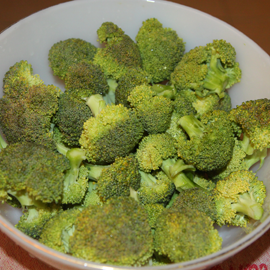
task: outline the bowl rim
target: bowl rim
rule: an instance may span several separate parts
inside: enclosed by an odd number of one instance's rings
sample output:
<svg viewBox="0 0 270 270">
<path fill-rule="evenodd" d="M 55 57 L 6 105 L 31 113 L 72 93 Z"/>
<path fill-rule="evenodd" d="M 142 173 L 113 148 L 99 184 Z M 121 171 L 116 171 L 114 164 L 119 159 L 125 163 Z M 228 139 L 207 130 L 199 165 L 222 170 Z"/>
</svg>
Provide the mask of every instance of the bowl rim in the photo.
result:
<svg viewBox="0 0 270 270">
<path fill-rule="evenodd" d="M 79 267 L 82 267 L 78 269 L 104 269 L 108 270 L 117 269 L 136 269 L 136 267 L 128 267 L 113 265 L 96 263 L 73 257 L 73 256 L 62 253 L 52 249 L 31 238 L 20 231 L 5 218 L 0 213 L 0 230 L 4 232 L 11 239 L 30 253 L 34 250 L 38 250 L 44 253 L 44 258 L 38 258 L 46 263 L 48 258 L 63 259 L 66 263 L 73 264 L 70 266 Z M 206 267 L 210 265 L 212 266 L 225 260 L 251 244 L 264 234 L 270 227 L 270 216 L 269 216 L 251 232 L 243 237 L 239 240 L 215 253 L 190 261 L 170 264 L 162 266 L 144 266 L 145 269 L 154 269 L 152 268 L 165 269 L 181 268 L 188 270 Z M 147 2 L 162 5 L 170 5 L 187 9 L 209 18 L 214 21 L 222 24 L 243 37 L 253 46 L 257 48 L 263 57 L 267 57 L 270 63 L 270 56 L 255 42 L 243 33 L 234 27 L 218 18 L 215 17 L 207 13 L 185 5 L 163 0 L 135 0 L 141 2 Z M 107 2 L 108 0 L 79 0 L 77 1 L 73 1 L 61 3 L 44 9 L 34 13 L 18 21 L 1 32 L 0 37 L 8 36 L 21 22 L 34 19 L 37 16 L 42 13 L 47 12 L 51 9 L 57 9 L 62 7 L 60 6 L 76 5 L 82 2 L 87 2 L 91 3 L 98 2 Z M 110 0 L 116 2 L 121 2 L 121 0 Z M 124 0 L 127 1 L 133 2 L 134 0 Z"/>
</svg>

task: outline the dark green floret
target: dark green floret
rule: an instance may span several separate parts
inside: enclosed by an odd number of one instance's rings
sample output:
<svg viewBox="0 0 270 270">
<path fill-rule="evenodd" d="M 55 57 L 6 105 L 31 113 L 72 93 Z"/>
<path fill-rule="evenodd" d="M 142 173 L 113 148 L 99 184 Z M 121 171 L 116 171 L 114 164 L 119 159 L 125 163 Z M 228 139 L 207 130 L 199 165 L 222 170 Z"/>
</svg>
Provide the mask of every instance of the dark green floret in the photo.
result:
<svg viewBox="0 0 270 270">
<path fill-rule="evenodd" d="M 98 49 L 96 54 L 94 58 L 94 64 L 99 65 L 107 77 L 117 80 L 123 76 L 124 76 L 128 69 L 133 68 L 141 68 L 142 64 L 141 57 L 137 44 L 127 35 L 125 34 L 123 30 L 113 23 L 111 22 L 104 22 L 97 31 L 98 37 L 99 42 L 105 46 Z"/>
<path fill-rule="evenodd" d="M 151 75 L 154 83 L 162 82 L 162 81 L 170 79 L 170 75 L 173 71 L 178 62 L 180 61 L 184 53 L 185 49 L 185 44 L 182 38 L 179 37 L 177 33 L 173 29 L 169 28 L 165 28 L 156 18 L 151 18 L 143 21 L 142 25 L 137 34 L 136 39 L 140 52 L 142 60 L 143 69 Z"/>
<path fill-rule="evenodd" d="M 114 197 L 102 206 L 90 206 L 86 208 L 79 214 L 75 223 L 75 230 L 70 239 L 70 251 L 73 256 L 100 263 L 127 266 L 140 266 L 147 265 L 153 253 L 153 241 L 150 227 L 148 224 L 148 215 L 144 208 L 133 199 L 128 197 Z"/>
<path fill-rule="evenodd" d="M 58 76 L 59 78 L 64 79 L 68 70 L 71 65 L 78 63 L 84 60 L 88 61 L 92 61 L 98 49 L 91 43 L 86 41 L 79 38 L 68 38 L 70 39 L 62 40 L 54 44 L 53 44 L 49 51 L 48 57 L 49 63 L 54 75 Z"/>
<path fill-rule="evenodd" d="M 83 149 L 85 149 L 87 159 L 90 163 L 101 164 L 112 163 L 116 157 L 122 157 L 128 155 L 136 146 L 143 135 L 143 129 L 142 125 L 134 112 L 120 104 L 118 105 L 113 105 L 107 106 L 95 117 L 91 118 L 85 122 L 81 137 L 79 141 Z"/>
<path fill-rule="evenodd" d="M 128 100 L 132 108 L 134 108 L 138 117 L 142 123 L 145 131 L 146 131 L 150 134 L 154 134 L 161 133 L 165 132 L 170 126 L 170 122 L 173 110 L 173 102 L 168 98 L 162 96 L 158 96 L 151 90 L 151 86 L 147 85 L 141 85 L 134 88 L 129 95 Z"/>
</svg>

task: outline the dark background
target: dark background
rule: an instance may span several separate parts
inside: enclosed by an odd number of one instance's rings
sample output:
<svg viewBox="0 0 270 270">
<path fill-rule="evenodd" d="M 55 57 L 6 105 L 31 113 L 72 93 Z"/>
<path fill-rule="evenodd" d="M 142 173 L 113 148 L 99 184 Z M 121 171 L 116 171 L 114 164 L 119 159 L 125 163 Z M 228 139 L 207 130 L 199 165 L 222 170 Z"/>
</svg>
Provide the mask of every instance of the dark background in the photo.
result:
<svg viewBox="0 0 270 270">
<path fill-rule="evenodd" d="M 228 23 L 242 32 L 254 41 L 264 50 L 270 55 L 270 0 L 257 0 L 255 1 L 247 0 L 173 0 L 172 2 L 173 2 L 189 6 L 207 13 Z M 48 7 L 68 1 L 60 0 L 0 0 L 0 33 L 4 30 L 21 19 L 38 11 Z"/>
</svg>

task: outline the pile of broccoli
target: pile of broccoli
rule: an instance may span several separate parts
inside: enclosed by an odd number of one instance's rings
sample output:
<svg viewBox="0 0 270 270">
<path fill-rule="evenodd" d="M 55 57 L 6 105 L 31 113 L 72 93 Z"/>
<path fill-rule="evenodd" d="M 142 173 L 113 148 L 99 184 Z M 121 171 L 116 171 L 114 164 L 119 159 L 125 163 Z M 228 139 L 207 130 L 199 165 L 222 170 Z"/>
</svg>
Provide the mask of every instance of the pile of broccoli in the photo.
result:
<svg viewBox="0 0 270 270">
<path fill-rule="evenodd" d="M 112 22 L 104 22 L 97 31 L 100 48 L 96 47 L 87 41 L 72 37 L 52 45 L 48 53 L 49 64 L 54 75 L 64 82 L 65 92 L 53 85 L 46 85 L 25 59 L 16 63 L 6 72 L 3 83 L 3 96 L 0 101 L 0 201 L 22 209 L 22 215 L 16 227 L 27 235 L 53 249 L 80 258 L 99 263 L 127 266 L 140 266 L 163 265 L 196 259 L 219 251 L 222 247 L 222 239 L 215 225 L 246 227 L 249 223 L 262 220 L 266 193 L 265 183 L 257 178 L 253 165 L 257 163 L 262 167 L 270 144 L 270 99 L 250 100 L 232 109 L 228 88 L 241 81 L 241 72 L 234 47 L 226 40 L 214 40 L 207 44 L 185 51 L 185 42 L 173 29 L 164 27 L 156 18 L 150 18 L 143 22 L 134 41 L 118 26 Z"/>
</svg>

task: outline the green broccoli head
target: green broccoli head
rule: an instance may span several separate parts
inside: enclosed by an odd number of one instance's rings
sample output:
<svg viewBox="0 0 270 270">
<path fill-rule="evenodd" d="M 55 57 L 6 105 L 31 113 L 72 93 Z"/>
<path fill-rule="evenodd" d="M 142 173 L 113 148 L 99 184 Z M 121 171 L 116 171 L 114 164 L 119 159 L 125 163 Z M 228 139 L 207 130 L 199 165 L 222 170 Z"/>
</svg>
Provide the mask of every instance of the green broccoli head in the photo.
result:
<svg viewBox="0 0 270 270">
<path fill-rule="evenodd" d="M 160 134 L 153 134 L 146 136 L 142 139 L 136 152 L 136 157 L 138 161 L 140 169 L 145 172 L 151 172 L 152 170 L 156 170 L 160 169 L 163 161 L 167 159 L 177 157 L 177 151 L 175 145 L 175 140 L 167 133 L 162 133 Z"/>
<path fill-rule="evenodd" d="M 109 86 L 107 82 L 107 79 L 102 71 L 99 66 L 92 63 L 92 62 L 83 61 L 75 64 L 73 64 L 69 67 L 65 77 L 65 91 L 76 98 L 85 100 L 92 95 L 96 94 L 100 94 L 104 96 L 109 92 Z"/>
<path fill-rule="evenodd" d="M 106 76 L 117 80 L 123 76 L 124 76 L 128 69 L 133 68 L 141 68 L 142 64 L 141 57 L 137 44 L 116 25 L 111 22 L 104 22 L 97 31 L 99 41 L 106 46 L 98 49 L 93 61 L 96 65 L 100 66 L 102 70 Z"/>
<path fill-rule="evenodd" d="M 59 102 L 59 108 L 54 117 L 53 116 L 53 121 L 59 130 L 61 135 L 61 140 L 66 144 L 71 147 L 79 147 L 79 140 L 83 129 L 83 125 L 89 118 L 93 116 L 91 111 L 89 107 L 84 100 L 77 99 L 70 95 L 65 92 L 60 95 Z"/>
<path fill-rule="evenodd" d="M 263 150 L 270 147 L 270 122 L 269 118 L 270 100 L 265 98 L 264 99 L 260 99 L 247 101 L 238 106 L 230 111 L 230 118 L 238 124 L 242 128 L 243 132 L 250 142 L 251 148 L 256 149 Z"/>
<path fill-rule="evenodd" d="M 6 184 L 4 190 L 18 199 L 22 206 L 21 207 L 35 205 L 35 201 L 40 201 L 44 203 L 51 203 L 55 202 L 57 203 L 61 201 L 63 190 L 63 184 L 65 177 L 65 172 L 69 167 L 69 163 L 66 157 L 49 148 L 36 144 L 23 142 L 25 143 L 10 144 L 5 148 L 0 151 L 0 165 L 1 177 L 5 178 Z"/>
<path fill-rule="evenodd" d="M 163 205 L 166 206 L 170 200 L 175 190 L 174 184 L 172 182 L 167 176 L 164 172 L 161 171 L 154 175 L 140 171 L 141 177 L 141 186 L 137 191 L 137 197 L 138 201 L 142 204 L 154 204 L 158 203 Z"/>
<path fill-rule="evenodd" d="M 78 216 L 75 223 L 75 230 L 70 239 L 70 252 L 73 256 L 92 261 L 108 264 L 130 266 L 140 266 L 147 265 L 153 253 L 153 240 L 150 227 L 148 224 L 148 215 L 144 208 L 133 199 L 129 197 L 114 197 L 109 200 L 102 206 L 87 206 Z"/>
<path fill-rule="evenodd" d="M 178 62 L 180 61 L 184 53 L 185 49 L 185 44 L 182 38 L 178 36 L 177 32 L 170 28 L 163 27 L 161 23 L 155 18 L 151 18 L 144 21 L 136 36 L 136 40 L 141 54 L 142 60 L 143 69 L 152 76 L 152 81 L 155 83 L 161 82 L 170 79 L 170 75 L 173 71 Z"/>
<path fill-rule="evenodd" d="M 170 126 L 170 122 L 173 110 L 173 102 L 168 98 L 161 96 L 156 96 L 154 92 L 151 90 L 151 86 L 147 85 L 141 85 L 132 89 L 128 98 L 128 102 L 129 101 L 132 108 L 134 108 L 138 117 L 142 123 L 145 131 L 146 131 L 150 134 L 154 134 L 161 133 L 165 132 Z"/>
<path fill-rule="evenodd" d="M 40 237 L 39 242 L 51 248 L 60 252 L 66 253 L 70 253 L 69 241 L 70 237 L 74 232 L 74 225 L 77 218 L 81 211 L 79 208 L 71 208 L 64 211 L 62 210 L 60 211 L 52 217 L 50 219 L 45 225 L 41 233 Z"/>
<path fill-rule="evenodd" d="M 205 214 L 195 209 L 183 206 L 179 208 L 169 208 L 162 212 L 158 218 L 154 238 L 154 244 L 156 252 L 160 255 L 167 256 L 173 263 L 187 261 L 195 259 L 211 254 L 220 250 L 222 243 L 222 239 L 219 235 L 217 230 L 213 226 L 213 221 Z"/>
<path fill-rule="evenodd" d="M 180 118 L 179 122 L 182 127 L 187 133 L 189 137 L 189 140 L 179 142 L 177 145 L 178 149 L 178 155 L 186 162 L 195 166 L 198 170 L 205 171 L 211 171 L 223 168 L 227 165 L 232 156 L 234 144 L 234 135 L 231 123 L 229 120 L 224 117 L 216 117 L 215 113 L 206 116 L 202 122 L 193 115 L 185 116 Z"/>
<path fill-rule="evenodd" d="M 23 141 L 43 143 L 45 145 L 53 145 L 52 137 L 50 132 L 52 119 L 58 109 L 58 102 L 61 91 L 57 86 L 41 84 L 39 85 L 34 85 L 28 88 L 25 88 L 24 91 L 18 92 L 16 99 L 6 96 L 0 99 L 0 125 L 6 138 L 9 143 L 15 143 Z"/>
<path fill-rule="evenodd" d="M 228 177 L 218 181 L 214 190 L 213 191 L 215 198 L 216 205 L 217 211 L 217 224 L 221 226 L 225 224 L 244 227 L 248 224 L 249 218 L 256 220 L 260 220 L 262 216 L 264 211 L 262 206 L 264 202 L 266 195 L 266 189 L 264 183 L 258 179 L 254 173 L 250 171 L 246 170 L 240 170 L 231 173 Z"/>
<path fill-rule="evenodd" d="M 208 44 L 205 46 L 200 46 L 193 49 L 186 53 L 176 67 L 171 76 L 171 81 L 178 90 L 189 89 L 196 91 L 196 94 L 200 96 L 206 96 L 212 93 L 216 93 L 220 98 L 224 97 L 224 91 L 241 80 L 241 70 L 238 62 L 235 61 L 236 53 L 234 48 L 230 43 L 223 40 L 213 40 L 213 42 Z"/>
<path fill-rule="evenodd" d="M 82 205 L 84 207 L 86 207 L 90 205 L 102 205 L 103 203 L 100 197 L 97 192 L 97 183 L 93 181 L 89 181 L 88 185 L 88 189 L 83 200 Z M 96 166 L 98 166 L 97 164 Z"/>
<path fill-rule="evenodd" d="M 157 220 L 159 216 L 165 209 L 164 205 L 163 204 L 155 203 L 153 204 L 145 204 L 144 207 L 146 211 L 148 214 L 148 220 L 149 224 L 152 229 L 155 229 L 156 227 Z"/>
<path fill-rule="evenodd" d="M 33 74 L 33 69 L 32 65 L 25 60 L 21 60 L 20 62 L 16 62 L 13 66 L 12 65 L 6 73 L 3 80 L 3 90 L 4 96 L 17 99 L 20 94 L 23 93 L 28 90 L 31 86 L 44 84 L 44 82 L 39 78 L 41 77 L 37 74 Z"/>
<path fill-rule="evenodd" d="M 37 204 L 34 206 L 29 206 L 24 210 L 23 214 L 18 222 L 15 226 L 16 228 L 32 238 L 39 240 L 42 232 L 46 223 L 60 210 L 60 207 L 56 205 L 52 204 Z"/>
<path fill-rule="evenodd" d="M 150 82 L 151 78 L 147 73 L 140 68 L 130 68 L 132 69 L 128 69 L 124 76 L 120 77 L 118 81 L 118 84 L 115 90 L 115 103 L 118 104 L 122 104 L 127 107 L 130 107 L 130 102 L 128 101 L 128 97 L 133 88 L 140 85 L 147 84 Z"/>
<path fill-rule="evenodd" d="M 85 149 L 87 158 L 90 163 L 101 164 L 112 163 L 116 157 L 123 157 L 130 153 L 136 146 L 143 135 L 143 128 L 135 113 L 131 110 L 120 104 L 118 105 L 114 105 L 106 106 L 98 115 L 87 120 L 84 124 L 83 131 L 79 141 L 83 149 Z"/>
<path fill-rule="evenodd" d="M 96 185 L 97 193 L 102 201 L 106 201 L 112 197 L 117 196 L 123 196 L 127 197 L 130 196 L 130 189 L 137 190 L 139 189 L 140 185 L 141 176 L 140 176 L 138 163 L 134 155 L 132 154 L 125 157 L 117 157 L 114 162 L 108 167 L 103 169 L 100 175 L 97 180 L 97 187 Z"/>
<path fill-rule="evenodd" d="M 48 57 L 50 66 L 52 70 L 54 75 L 58 76 L 59 78 L 64 79 L 68 70 L 71 65 L 78 63 L 84 60 L 88 61 L 92 61 L 98 49 L 91 43 L 86 41 L 79 38 L 68 38 L 70 39 L 62 40 L 53 44 L 49 51 Z"/>
</svg>

